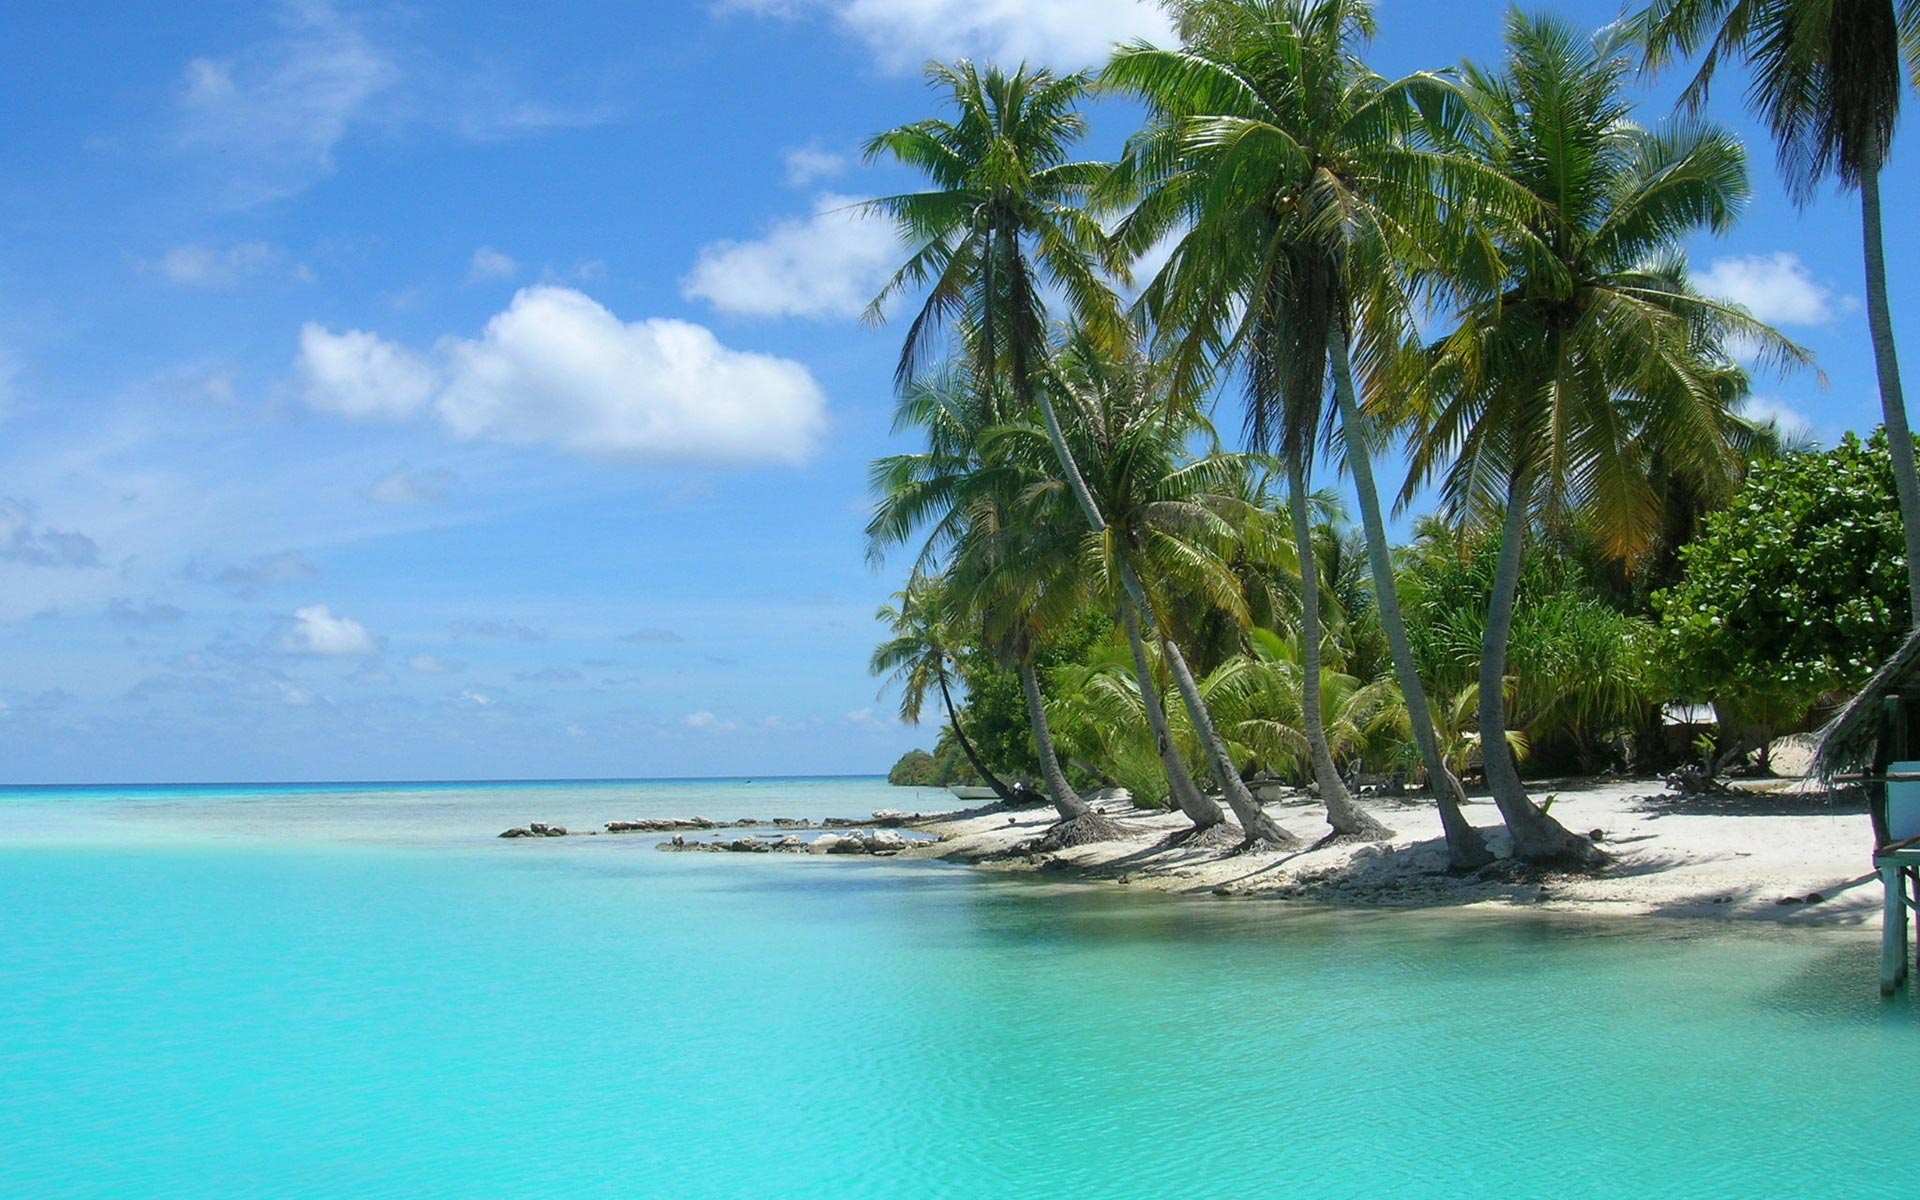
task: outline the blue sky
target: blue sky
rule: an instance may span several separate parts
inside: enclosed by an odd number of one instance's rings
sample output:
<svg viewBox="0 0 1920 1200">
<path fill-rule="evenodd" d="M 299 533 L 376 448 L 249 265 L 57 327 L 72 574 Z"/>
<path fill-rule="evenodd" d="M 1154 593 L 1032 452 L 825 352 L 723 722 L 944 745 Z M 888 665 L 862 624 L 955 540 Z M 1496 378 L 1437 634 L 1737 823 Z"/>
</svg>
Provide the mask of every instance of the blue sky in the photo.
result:
<svg viewBox="0 0 1920 1200">
<path fill-rule="evenodd" d="M 81 6 L 32 0 L 12 7 L 0 60 L 0 257 L 0 782 L 754 774 L 878 771 L 934 731 L 901 728 L 864 667 L 893 578 L 862 557 L 865 463 L 886 451 L 895 329 L 864 327 L 856 316 L 897 252 L 888 229 L 846 215 L 847 200 L 912 187 L 911 179 L 857 162 L 862 137 L 930 111 L 918 64 L 955 53 L 1083 66 L 1115 39 L 1163 32 L 1156 10 L 1127 0 L 723 0 L 720 4 L 144 3 Z M 1755 406 L 1830 439 L 1877 423 L 1853 198 L 1828 196 L 1801 213 L 1786 201 L 1729 76 L 1713 108 L 1754 145 L 1755 203 L 1733 236 L 1693 248 L 1700 277 L 1816 349 L 1827 377 L 1760 381 Z M 1497 55 L 1502 5 L 1384 3 L 1374 64 L 1389 74 Z M 1885 184 L 1897 330 L 1912 329 L 1914 152 L 1903 143 Z M 1117 148 L 1134 113 L 1112 103 L 1093 111 L 1096 150 Z M 1555 10 L 1596 25 L 1616 9 L 1569 2 Z M 1642 118 L 1667 113 L 1674 81 L 1662 80 Z"/>
</svg>

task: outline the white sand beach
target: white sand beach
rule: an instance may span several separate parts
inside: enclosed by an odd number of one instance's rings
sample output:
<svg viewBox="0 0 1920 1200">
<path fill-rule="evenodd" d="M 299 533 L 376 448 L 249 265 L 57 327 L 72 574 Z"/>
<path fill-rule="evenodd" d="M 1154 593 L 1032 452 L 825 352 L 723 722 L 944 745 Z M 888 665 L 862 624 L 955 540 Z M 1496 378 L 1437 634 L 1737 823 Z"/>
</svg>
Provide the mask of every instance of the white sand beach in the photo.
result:
<svg viewBox="0 0 1920 1200">
<path fill-rule="evenodd" d="M 1655 779 L 1566 782 L 1534 790 L 1537 803 L 1554 796 L 1551 814 L 1573 830 L 1599 832 L 1613 863 L 1595 874 L 1520 872 L 1505 860 L 1476 875 L 1448 875 L 1437 810 L 1423 798 L 1369 801 L 1371 811 L 1397 832 L 1391 843 L 1337 845 L 1301 851 L 1230 854 L 1217 847 L 1170 846 L 1168 839 L 1189 826 L 1180 814 L 1140 812 L 1122 796 L 1103 796 L 1096 804 L 1129 830 L 1127 839 L 1038 854 L 1016 853 L 1056 819 L 1050 807 L 975 813 L 919 825 L 944 840 L 909 854 L 1199 896 L 1290 898 L 1337 904 L 1517 908 L 1585 913 L 1763 920 L 1794 924 L 1878 928 L 1882 896 L 1871 868 L 1871 831 L 1862 801 L 1777 780 L 1722 796 L 1681 797 Z M 1282 824 L 1311 843 L 1327 832 L 1319 806 L 1305 796 L 1267 806 Z M 1466 812 L 1498 852 L 1506 839 L 1491 801 L 1477 797 Z"/>
</svg>

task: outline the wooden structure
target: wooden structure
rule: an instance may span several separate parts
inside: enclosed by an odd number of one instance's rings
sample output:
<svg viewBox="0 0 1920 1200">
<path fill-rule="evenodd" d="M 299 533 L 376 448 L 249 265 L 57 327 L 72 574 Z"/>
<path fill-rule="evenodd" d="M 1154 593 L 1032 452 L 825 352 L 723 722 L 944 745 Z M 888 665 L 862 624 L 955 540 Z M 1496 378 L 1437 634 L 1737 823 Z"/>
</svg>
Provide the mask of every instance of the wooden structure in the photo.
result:
<svg viewBox="0 0 1920 1200">
<path fill-rule="evenodd" d="M 1825 782 L 1859 784 L 1867 790 L 1874 841 L 1874 864 L 1885 894 L 1880 988 L 1883 996 L 1891 996 L 1909 977 L 1909 916 L 1920 899 L 1920 630 L 1916 630 L 1852 701 L 1822 731 L 1814 769 Z"/>
</svg>

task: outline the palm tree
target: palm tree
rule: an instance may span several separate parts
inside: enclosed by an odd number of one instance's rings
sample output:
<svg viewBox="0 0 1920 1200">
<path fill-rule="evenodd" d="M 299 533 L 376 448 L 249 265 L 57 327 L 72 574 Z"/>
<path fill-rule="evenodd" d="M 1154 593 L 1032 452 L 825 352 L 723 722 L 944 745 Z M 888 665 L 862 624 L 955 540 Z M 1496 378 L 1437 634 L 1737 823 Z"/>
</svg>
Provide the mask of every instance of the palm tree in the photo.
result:
<svg viewBox="0 0 1920 1200">
<path fill-rule="evenodd" d="M 1142 295 L 1146 309 L 1183 340 L 1179 358 L 1193 371 L 1215 354 L 1238 355 L 1244 368 L 1249 429 L 1255 443 L 1279 449 L 1287 468 L 1292 522 L 1302 561 L 1309 561 L 1308 477 L 1332 378 L 1332 396 L 1361 504 L 1378 601 L 1402 688 L 1413 701 L 1413 730 L 1438 801 L 1455 866 L 1481 866 L 1491 856 L 1458 807 L 1464 796 L 1442 762 L 1394 589 L 1389 548 L 1370 459 L 1377 435 L 1359 409 L 1351 346 L 1364 320 L 1397 332 L 1405 324 L 1398 266 L 1437 225 L 1436 175 L 1462 192 L 1490 190 L 1484 171 L 1415 143 L 1417 120 L 1457 121 L 1464 108 L 1451 84 L 1425 73 L 1390 83 L 1365 67 L 1357 53 L 1375 27 L 1367 0 L 1189 0 L 1174 5 L 1186 44 L 1176 51 L 1139 44 L 1118 51 L 1102 82 L 1144 98 L 1155 115 L 1107 186 L 1110 196 L 1135 202 L 1119 236 L 1135 252 L 1183 227 L 1187 229 L 1162 274 Z M 1308 698 L 1306 730 L 1318 783 L 1344 832 L 1373 837 L 1385 832 L 1356 808 L 1333 766 L 1317 703 Z M 1318 581 L 1308 575 L 1301 592 L 1305 685 L 1317 691 Z"/>
<path fill-rule="evenodd" d="M 1244 596 L 1225 556 L 1260 514 L 1234 495 L 1233 485 L 1246 466 L 1233 455 L 1190 453 L 1191 442 L 1212 432 L 1166 399 L 1160 388 L 1164 377 L 1137 354 L 1107 355 L 1091 339 L 1076 333 L 1061 348 L 1048 375 L 1070 460 L 1076 463 L 1099 517 L 1092 543 L 1096 569 L 1113 601 L 1127 639 L 1144 710 L 1176 804 L 1203 830 L 1225 820 L 1217 805 L 1195 787 L 1169 726 L 1141 616 L 1161 609 L 1149 591 L 1151 585 L 1173 580 L 1217 611 L 1244 612 Z M 1170 663 L 1171 636 L 1155 621 L 1161 661 Z M 1052 447 L 1043 433 L 1038 446 L 1029 446 L 1030 460 Z M 1134 600 L 1129 580 L 1145 595 L 1145 603 Z M 1269 841 L 1284 842 L 1267 831 Z"/>
<path fill-rule="evenodd" d="M 957 323 L 977 377 L 994 385 L 982 391 L 1015 406 L 996 405 L 994 418 L 1038 410 L 1073 498 L 1097 535 L 1104 520 L 1072 456 L 1047 390 L 1038 385 L 1049 340 L 1042 283 L 1064 295 L 1076 324 L 1093 340 L 1118 345 L 1126 326 L 1106 279 L 1124 271 L 1096 220 L 1080 203 L 1106 170 L 1100 163 L 1071 161 L 1069 153 L 1086 129 L 1075 107 L 1090 83 L 1084 72 L 1059 77 L 1045 70 L 981 71 L 964 61 L 928 66 L 928 83 L 945 92 L 955 119 L 930 118 L 877 135 L 865 147 L 869 159 L 887 155 L 926 174 L 934 188 L 871 201 L 870 208 L 893 217 L 910 248 L 910 258 L 888 281 L 867 311 L 870 320 L 883 320 L 887 303 L 904 290 L 925 288 L 925 300 L 909 324 L 895 378 L 904 387 L 934 350 L 941 329 Z M 1214 772 L 1250 843 L 1264 839 L 1284 846 L 1291 837 L 1261 810 L 1235 772 L 1176 645 L 1166 643 L 1168 665 L 1193 721 L 1207 743 Z M 1138 580 L 1122 570 L 1123 591 L 1138 620 L 1159 628 Z"/>
<path fill-rule="evenodd" d="M 885 676 L 901 685 L 900 717 L 906 723 L 918 725 L 929 689 L 937 687 L 950 729 L 971 766 L 1003 802 L 1017 803 L 1016 794 L 983 761 L 963 728 L 950 689 L 950 668 L 953 664 L 955 640 L 943 617 L 944 598 L 939 581 L 916 576 L 895 596 L 893 604 L 883 606 L 876 614 L 893 635 L 875 649 L 871 661 L 871 673 Z"/>
<path fill-rule="evenodd" d="M 1062 842 L 1085 842 L 1119 832 L 1074 792 L 1061 769 L 1046 716 L 1034 659 L 1050 630 L 1075 612 L 1085 595 L 1074 569 L 1082 549 L 1078 533 L 1070 535 L 1023 497 L 1031 472 L 986 455 L 990 427 L 984 421 L 994 406 L 965 366 L 954 365 L 929 380 L 911 382 L 903 391 L 895 410 L 894 431 L 922 430 L 926 450 L 881 458 L 869 470 L 876 503 L 867 531 L 869 559 L 878 564 L 889 550 L 919 540 L 912 570 L 917 575 L 942 575 L 943 622 L 980 628 L 984 644 L 997 660 L 1019 672 L 1044 781 L 1063 824 L 1057 832 Z"/>
<path fill-rule="evenodd" d="M 1920 83 L 1920 0 L 1655 0 L 1634 22 L 1650 69 L 1703 51 L 1700 68 L 1682 98 L 1693 109 L 1704 103 L 1719 63 L 1739 56 L 1755 73 L 1747 94 L 1774 137 L 1780 170 L 1796 203 L 1805 206 L 1829 177 L 1860 193 L 1869 327 L 1904 528 L 1912 621 L 1920 626 L 1920 483 L 1901 384 L 1887 290 L 1879 177 L 1889 155 L 1903 90 L 1909 76 Z"/>
<path fill-rule="evenodd" d="M 1470 128 L 1468 150 L 1530 192 L 1537 202 L 1525 217 L 1499 225 L 1502 256 L 1496 263 L 1466 259 L 1448 280 L 1458 325 L 1432 347 L 1426 385 L 1432 406 L 1416 450 L 1407 494 L 1444 468 L 1443 502 L 1458 518 L 1498 522 L 1501 533 L 1479 667 L 1479 724 L 1488 782 L 1520 860 L 1594 863 L 1605 858 L 1588 840 L 1568 832 L 1529 799 L 1506 745 L 1507 664 L 1522 557 L 1535 522 L 1564 523 L 1578 509 L 1611 553 L 1628 558 L 1644 549 L 1659 528 L 1656 497 L 1649 480 L 1653 452 L 1701 477 L 1730 470 L 1726 341 L 1741 336 L 1781 364 L 1805 355 L 1739 308 L 1701 297 L 1689 288 L 1679 245 L 1687 235 L 1726 229 L 1747 197 L 1744 153 L 1735 137 L 1714 126 L 1686 125 L 1657 133 L 1633 125 L 1623 91 L 1622 31 L 1613 28 L 1589 38 L 1556 19 L 1509 16 L 1507 72 L 1497 76 L 1469 65 L 1466 78 L 1484 123 Z"/>
<path fill-rule="evenodd" d="M 1060 820 L 1046 835 L 1047 844 L 1069 846 L 1116 838 L 1122 831 L 1078 794 L 1065 776 L 1052 733 L 1036 659 L 1049 636 L 1081 613 L 1089 597 L 1083 572 L 1085 533 L 1061 518 L 1056 506 L 1029 497 L 982 494 L 970 483 L 972 513 L 966 533 L 955 546 L 949 577 L 950 601 L 956 612 L 969 615 L 980 624 L 985 646 L 1003 665 L 1015 669 L 1021 681 L 1042 777 Z M 972 481 L 1005 479 L 1009 474 L 988 469 L 971 475 Z"/>
</svg>

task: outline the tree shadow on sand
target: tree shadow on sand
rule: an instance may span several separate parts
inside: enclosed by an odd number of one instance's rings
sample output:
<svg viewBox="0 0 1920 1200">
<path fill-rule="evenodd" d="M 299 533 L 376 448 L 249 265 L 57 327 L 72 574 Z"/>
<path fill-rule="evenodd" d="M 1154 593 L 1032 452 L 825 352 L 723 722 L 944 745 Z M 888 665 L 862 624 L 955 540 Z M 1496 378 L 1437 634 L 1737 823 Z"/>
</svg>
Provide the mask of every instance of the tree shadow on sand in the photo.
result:
<svg viewBox="0 0 1920 1200">
<path fill-rule="evenodd" d="M 1737 790 L 1722 794 L 1700 795 L 1667 794 L 1636 797 L 1630 804 L 1630 810 L 1654 819 L 1670 815 L 1754 816 L 1835 816 L 1864 815 L 1868 812 L 1865 792 L 1859 788 L 1837 788 L 1825 790 L 1765 792 Z"/>
</svg>

